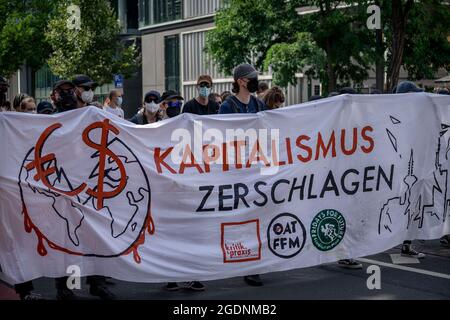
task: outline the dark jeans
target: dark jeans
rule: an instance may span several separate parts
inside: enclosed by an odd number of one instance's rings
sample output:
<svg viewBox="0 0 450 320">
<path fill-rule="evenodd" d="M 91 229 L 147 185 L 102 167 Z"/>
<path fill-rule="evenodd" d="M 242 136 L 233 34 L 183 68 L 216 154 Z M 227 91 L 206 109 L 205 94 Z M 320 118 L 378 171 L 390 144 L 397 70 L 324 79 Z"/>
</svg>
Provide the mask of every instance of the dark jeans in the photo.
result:
<svg viewBox="0 0 450 320">
<path fill-rule="evenodd" d="M 14 286 L 15 292 L 20 296 L 22 297 L 28 294 L 32 291 L 34 290 L 33 284 L 32 281 L 28 281 L 28 282 L 18 284 Z"/>
</svg>

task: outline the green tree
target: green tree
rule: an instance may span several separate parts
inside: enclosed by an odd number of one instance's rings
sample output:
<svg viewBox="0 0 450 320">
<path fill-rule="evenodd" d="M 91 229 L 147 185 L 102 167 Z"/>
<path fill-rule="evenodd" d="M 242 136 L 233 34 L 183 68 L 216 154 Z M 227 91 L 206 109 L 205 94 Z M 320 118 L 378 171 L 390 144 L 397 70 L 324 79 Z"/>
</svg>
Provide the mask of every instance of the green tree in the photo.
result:
<svg viewBox="0 0 450 320">
<path fill-rule="evenodd" d="M 56 1 L 51 0 L 0 0 L 0 74 L 8 77 L 15 73 L 25 62 L 33 68 L 37 68 L 41 67 L 49 56 L 51 51 L 50 47 L 45 38 L 45 29 L 48 23 L 49 18 L 54 14 Z"/>
<path fill-rule="evenodd" d="M 450 13 L 449 4 L 444 1 L 434 0 L 414 1 L 410 0 L 341 1 L 318 0 L 314 1 L 292 0 L 288 1 L 270 0 L 228 0 L 228 6 L 218 12 L 216 19 L 216 28 L 208 33 L 206 49 L 223 71 L 229 72 L 234 65 L 243 61 L 252 62 L 259 67 L 272 67 L 275 82 L 283 86 L 294 82 L 296 72 L 302 71 L 308 75 L 320 79 L 324 86 L 325 92 L 335 91 L 338 86 L 361 83 L 368 77 L 368 72 L 376 66 L 378 87 L 382 88 L 384 71 L 387 72 L 387 91 L 397 85 L 401 65 L 405 67 L 411 79 L 431 78 L 439 67 L 450 68 L 450 43 L 446 40 L 450 30 Z M 382 23 L 381 30 L 368 30 L 366 23 L 369 16 L 366 10 L 370 4 L 377 4 L 381 7 Z M 316 8 L 315 12 L 298 16 L 294 10 L 302 5 Z"/>
<path fill-rule="evenodd" d="M 140 60 L 135 45 L 125 46 L 123 42 L 119 41 L 120 26 L 115 14 L 108 0 L 63 0 L 58 3 L 57 14 L 48 23 L 46 38 L 52 49 L 52 54 L 47 63 L 53 73 L 64 78 L 70 78 L 76 74 L 86 74 L 101 83 L 110 82 L 114 74 L 120 73 L 127 77 L 131 76 L 138 68 Z M 76 5 L 80 8 L 81 20 L 80 29 L 73 28 L 69 23 L 71 16 L 67 9 L 71 5 Z"/>
<path fill-rule="evenodd" d="M 337 8 L 346 1 L 318 1 L 238 0 L 230 0 L 227 6 L 219 12 L 216 18 L 216 28 L 209 32 L 207 39 L 207 50 L 223 71 L 230 71 L 235 64 L 244 61 L 252 62 L 259 66 L 272 67 L 277 84 L 284 86 L 293 81 L 296 72 L 303 71 L 307 74 L 316 76 L 323 82 L 326 92 L 336 90 L 337 82 L 347 85 L 350 81 L 361 83 L 368 75 L 368 70 L 374 58 L 374 52 L 370 48 L 372 35 L 360 27 L 365 21 L 365 1 L 361 1 L 355 6 L 353 1 L 348 1 L 349 8 Z M 316 6 L 319 12 L 299 16 L 295 9 L 301 6 Z"/>
</svg>

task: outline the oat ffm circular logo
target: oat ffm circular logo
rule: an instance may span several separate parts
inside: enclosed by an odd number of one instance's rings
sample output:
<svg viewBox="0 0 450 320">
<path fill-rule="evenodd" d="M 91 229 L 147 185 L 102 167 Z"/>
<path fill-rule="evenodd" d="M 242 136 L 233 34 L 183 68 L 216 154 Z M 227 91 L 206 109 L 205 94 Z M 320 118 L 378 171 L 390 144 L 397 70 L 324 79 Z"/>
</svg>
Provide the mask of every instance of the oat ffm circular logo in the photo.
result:
<svg viewBox="0 0 450 320">
<path fill-rule="evenodd" d="M 303 224 L 297 216 L 290 213 L 282 213 L 273 218 L 267 230 L 268 247 L 273 254 L 281 258 L 286 259 L 292 258 L 300 253 L 304 247 L 306 240 L 306 230 Z"/>
<path fill-rule="evenodd" d="M 314 218 L 312 222 L 310 231 L 311 237 L 313 243 L 316 248 L 322 251 L 329 251 L 336 247 L 342 240 L 344 238 L 346 230 L 346 224 L 344 216 L 338 211 L 333 209 L 326 209 L 319 212 Z"/>
</svg>

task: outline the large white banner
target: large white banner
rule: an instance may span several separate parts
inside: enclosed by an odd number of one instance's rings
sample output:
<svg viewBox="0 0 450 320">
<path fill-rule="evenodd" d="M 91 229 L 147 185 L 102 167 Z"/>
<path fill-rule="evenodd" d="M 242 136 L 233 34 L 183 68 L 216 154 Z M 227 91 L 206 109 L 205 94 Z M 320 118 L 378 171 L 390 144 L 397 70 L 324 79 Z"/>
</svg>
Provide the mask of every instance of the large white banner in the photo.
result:
<svg viewBox="0 0 450 320">
<path fill-rule="evenodd" d="M 254 115 L 248 114 L 201 116 L 185 114 L 173 119 L 146 126 L 138 126 L 92 107 L 51 116 L 0 112 L 0 268 L 12 284 L 44 276 L 54 277 L 65 276 L 68 266 L 79 266 L 82 275 L 104 275 L 123 280 L 146 282 L 209 280 L 299 268 L 377 253 L 397 245 L 406 239 L 435 239 L 450 233 L 448 175 L 450 142 L 450 97 L 418 93 L 401 95 L 346 95 Z"/>
</svg>

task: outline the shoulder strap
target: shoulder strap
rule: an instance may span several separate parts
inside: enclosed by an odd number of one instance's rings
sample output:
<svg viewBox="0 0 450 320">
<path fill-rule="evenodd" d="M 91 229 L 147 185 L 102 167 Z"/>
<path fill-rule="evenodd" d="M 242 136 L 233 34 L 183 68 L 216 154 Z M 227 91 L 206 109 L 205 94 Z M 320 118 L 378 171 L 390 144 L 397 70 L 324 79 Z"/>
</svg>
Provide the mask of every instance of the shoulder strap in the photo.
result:
<svg viewBox="0 0 450 320">
<path fill-rule="evenodd" d="M 251 94 L 251 99 L 253 99 L 253 100 L 256 104 L 257 112 L 259 112 L 263 110 L 263 108 L 262 101 L 256 97 L 252 95 Z"/>
<path fill-rule="evenodd" d="M 232 107 L 234 111 L 234 113 L 240 113 L 239 110 L 239 109 L 235 101 L 234 100 L 234 96 L 230 96 L 226 101 L 228 101 Z"/>
</svg>

